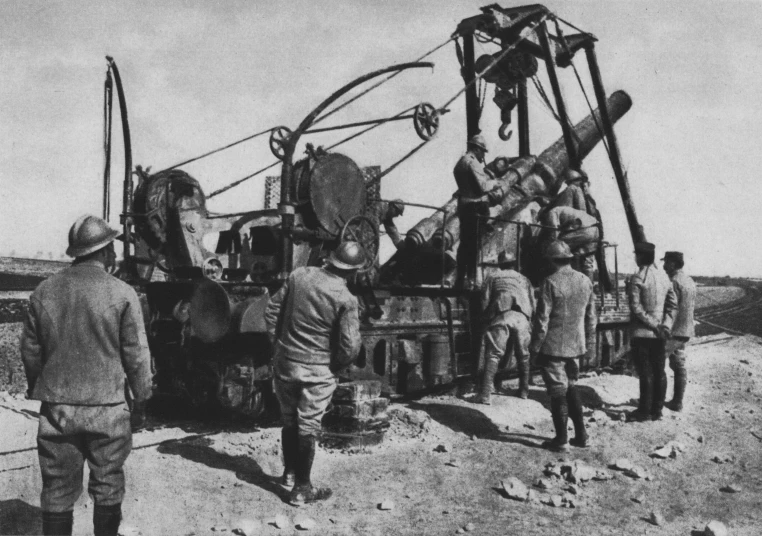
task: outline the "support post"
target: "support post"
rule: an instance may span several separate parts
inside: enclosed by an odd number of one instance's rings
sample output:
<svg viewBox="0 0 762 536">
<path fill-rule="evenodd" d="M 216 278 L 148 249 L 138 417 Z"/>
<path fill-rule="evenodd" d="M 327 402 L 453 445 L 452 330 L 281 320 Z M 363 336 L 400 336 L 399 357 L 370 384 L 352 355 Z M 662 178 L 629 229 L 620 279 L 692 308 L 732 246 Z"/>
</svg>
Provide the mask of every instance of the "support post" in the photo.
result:
<svg viewBox="0 0 762 536">
<path fill-rule="evenodd" d="M 603 84 L 593 44 L 591 42 L 585 49 L 592 81 L 599 108 L 602 125 L 606 139 L 608 143 L 609 156 L 615 175 L 622 199 L 626 216 L 632 239 L 634 243 L 646 241 L 645 234 L 643 228 L 639 223 L 632 199 L 628 180 L 623 168 L 616 138 L 608 110 L 605 104 L 606 100 Z"/>
<path fill-rule="evenodd" d="M 464 55 L 463 76 L 464 82 L 468 87 L 465 92 L 467 121 L 467 140 L 481 131 L 479 125 L 481 112 L 479 105 L 479 101 L 476 84 L 471 84 L 475 77 L 475 63 L 474 40 L 473 34 L 468 34 L 463 36 L 464 48 Z"/>
<path fill-rule="evenodd" d="M 572 128 L 569 121 L 559 82 L 555 68 L 555 58 L 550 45 L 547 29 L 547 23 L 545 21 L 537 27 L 536 31 L 545 55 L 547 71 L 554 95 L 556 103 L 558 116 L 560 118 L 564 141 L 569 158 L 570 166 L 576 168 L 580 166 L 579 158 L 576 144 L 573 137 Z"/>
<path fill-rule="evenodd" d="M 518 96 L 519 100 L 518 105 L 519 143 L 519 157 L 530 156 L 529 121 L 527 82 L 525 78 L 518 83 Z"/>
</svg>

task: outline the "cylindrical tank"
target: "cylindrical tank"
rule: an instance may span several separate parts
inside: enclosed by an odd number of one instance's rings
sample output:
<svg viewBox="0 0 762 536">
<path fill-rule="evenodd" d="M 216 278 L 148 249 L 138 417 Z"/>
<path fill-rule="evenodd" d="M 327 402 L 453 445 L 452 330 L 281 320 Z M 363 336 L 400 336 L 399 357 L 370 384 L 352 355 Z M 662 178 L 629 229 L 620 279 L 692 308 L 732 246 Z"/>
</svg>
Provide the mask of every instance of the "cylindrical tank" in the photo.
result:
<svg viewBox="0 0 762 536">
<path fill-rule="evenodd" d="M 442 376 L 449 374 L 450 359 L 449 337 L 445 334 L 433 334 L 428 336 L 425 340 L 428 352 L 429 359 L 428 368 L 429 377 Z"/>
</svg>

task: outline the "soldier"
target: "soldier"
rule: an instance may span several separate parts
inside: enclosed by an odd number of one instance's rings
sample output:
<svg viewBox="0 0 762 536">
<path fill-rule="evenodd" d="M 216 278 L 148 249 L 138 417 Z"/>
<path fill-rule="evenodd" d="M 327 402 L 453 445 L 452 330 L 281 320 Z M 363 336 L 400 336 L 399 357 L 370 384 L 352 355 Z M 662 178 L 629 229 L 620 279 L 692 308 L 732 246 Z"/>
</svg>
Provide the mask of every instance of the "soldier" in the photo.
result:
<svg viewBox="0 0 762 536">
<path fill-rule="evenodd" d="M 519 398 L 526 399 L 528 395 L 530 323 L 535 307 L 534 289 L 528 279 L 514 270 L 516 259 L 514 254 L 503 251 L 499 254 L 497 266 L 499 270 L 486 278 L 482 286 L 481 303 L 486 326 L 483 341 L 485 352 L 485 370 L 480 394 L 473 401 L 488 405 L 491 401 L 491 392 L 494 379 L 500 361 L 506 351 L 508 343 L 512 342 L 517 361 L 520 377 Z"/>
<path fill-rule="evenodd" d="M 581 401 L 576 386 L 579 370 L 576 360 L 591 351 L 597 326 L 597 321 L 593 288 L 590 280 L 570 267 L 573 256 L 567 244 L 561 241 L 553 241 L 546 249 L 545 255 L 556 270 L 541 283 L 530 349 L 533 355 L 538 354 L 537 358 L 551 401 L 551 411 L 556 434 L 553 439 L 544 442 L 543 446 L 557 452 L 567 452 L 570 444 L 583 448 L 588 447 L 588 438 L 583 418 Z M 575 436 L 569 443 L 567 433 L 567 423 L 570 416 L 574 425 Z"/>
<path fill-rule="evenodd" d="M 357 356 L 361 342 L 359 331 L 358 300 L 348 291 L 347 282 L 365 262 L 364 253 L 357 242 L 344 242 L 328 257 L 326 267 L 300 267 L 292 272 L 283 286 L 270 300 L 265 315 L 269 337 L 274 345 L 274 390 L 280 405 L 283 420 L 282 441 L 284 464 L 283 485 L 293 487 L 289 496 L 289 503 L 296 506 L 329 498 L 332 492 L 330 488 L 312 487 L 311 471 L 315 454 L 316 438 L 321 428 L 321 419 L 336 387 L 336 373 L 350 364 Z"/>
<path fill-rule="evenodd" d="M 484 167 L 484 158 L 488 150 L 483 136 L 477 134 L 470 138 L 467 145 L 467 151 L 459 160 L 454 169 L 454 174 L 458 189 L 458 215 L 460 222 L 460 243 L 457 253 L 457 273 L 456 286 L 461 288 L 474 284 L 476 273 L 479 217 L 489 216 L 487 202 L 496 200 L 492 199 L 486 202 L 484 196 L 492 191 L 502 193 L 490 171 Z"/>
<path fill-rule="evenodd" d="M 377 216 L 379 221 L 384 227 L 387 234 L 397 249 L 404 247 L 404 240 L 396 226 L 394 219 L 404 214 L 405 205 L 402 199 L 396 199 L 390 202 L 382 201 L 377 204 Z"/>
<path fill-rule="evenodd" d="M 660 420 L 662 413 L 666 392 L 665 347 L 677 310 L 677 302 L 675 293 L 667 275 L 654 264 L 655 248 L 652 243 L 642 242 L 635 245 L 636 262 L 639 270 L 630 280 L 628 285 L 629 303 L 631 311 L 630 334 L 632 347 L 639 376 L 640 386 L 640 399 L 638 409 L 630 414 L 629 418 L 633 421 Z"/>
<path fill-rule="evenodd" d="M 545 213 L 542 219 L 543 224 L 553 229 L 548 233 L 551 240 L 560 240 L 568 244 L 577 262 L 578 270 L 585 274 L 592 282 L 595 266 L 594 256 L 599 244 L 599 223 L 597 219 L 583 210 L 579 210 L 566 206 L 559 206 L 551 209 Z"/>
<path fill-rule="evenodd" d="M 37 444 L 43 483 L 41 502 L 44 535 L 72 535 L 74 505 L 82 491 L 83 466 L 86 459 L 90 468 L 88 490 L 94 502 L 93 520 L 95 536 L 116 535 L 120 524 L 125 485 L 123 465 L 130 452 L 132 443 L 131 416 L 126 399 L 126 383 L 134 396 L 132 425 L 140 425 L 144 419 L 144 404 L 151 394 L 152 379 L 150 358 L 141 307 L 135 289 L 109 274 L 115 264 L 114 240 L 118 234 L 101 218 L 87 215 L 79 218 L 70 229 L 67 255 L 75 258 L 71 267 L 41 283 L 32 294 L 21 340 L 21 353 L 29 386 L 28 397 L 41 401 Z"/>
<path fill-rule="evenodd" d="M 670 338 L 666 344 L 666 353 L 669 357 L 670 367 L 674 372 L 674 392 L 672 401 L 665 404 L 671 410 L 678 412 L 682 411 L 684 394 L 687 383 L 687 372 L 685 367 L 686 355 L 685 349 L 687 341 L 695 334 L 693 317 L 696 294 L 696 287 L 694 281 L 683 272 L 684 260 L 682 252 L 668 251 L 663 259 L 665 271 L 671 280 L 676 296 L 678 307 Z"/>
<path fill-rule="evenodd" d="M 587 184 L 588 180 L 587 175 L 583 172 L 572 169 L 568 169 L 565 175 L 566 188 L 558 195 L 554 201 L 553 206 L 566 206 L 589 213 L 586 196 L 581 184 Z"/>
</svg>

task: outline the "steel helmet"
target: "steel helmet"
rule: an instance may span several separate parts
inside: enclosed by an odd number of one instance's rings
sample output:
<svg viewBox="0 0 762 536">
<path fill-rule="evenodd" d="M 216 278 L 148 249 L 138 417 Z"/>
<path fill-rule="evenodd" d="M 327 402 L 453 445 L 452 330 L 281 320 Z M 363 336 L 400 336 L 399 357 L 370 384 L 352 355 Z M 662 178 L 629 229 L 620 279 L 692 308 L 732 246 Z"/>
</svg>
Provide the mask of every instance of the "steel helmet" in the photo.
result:
<svg viewBox="0 0 762 536">
<path fill-rule="evenodd" d="M 511 264 L 516 262 L 516 257 L 513 252 L 505 251 L 501 251 L 498 256 L 497 263 L 499 265 Z"/>
<path fill-rule="evenodd" d="M 546 247 L 544 256 L 548 259 L 569 259 L 574 258 L 569 247 L 565 242 L 559 240 L 555 240 Z"/>
<path fill-rule="evenodd" d="M 65 253 L 71 257 L 81 257 L 94 252 L 106 246 L 115 240 L 120 232 L 112 228 L 102 219 L 96 216 L 90 215 L 83 215 L 75 221 L 69 231 L 68 240 L 69 245 Z"/>
<path fill-rule="evenodd" d="M 328 263 L 338 269 L 343 270 L 356 270 L 362 268 L 367 260 L 365 254 L 359 243 L 352 241 L 347 241 L 340 244 L 338 248 L 330 253 L 327 259 Z"/>
<path fill-rule="evenodd" d="M 468 140 L 468 145 L 470 145 L 481 148 L 484 152 L 488 152 L 488 151 L 485 139 L 481 134 L 477 134 L 473 136 Z"/>
<path fill-rule="evenodd" d="M 398 216 L 404 215 L 405 205 L 403 200 L 398 198 L 399 199 L 395 199 L 389 203 L 389 208 L 394 209 Z"/>
<path fill-rule="evenodd" d="M 567 183 L 571 183 L 579 181 L 588 182 L 588 176 L 584 171 L 572 169 L 571 168 L 566 171 L 565 176 L 565 180 Z"/>
</svg>

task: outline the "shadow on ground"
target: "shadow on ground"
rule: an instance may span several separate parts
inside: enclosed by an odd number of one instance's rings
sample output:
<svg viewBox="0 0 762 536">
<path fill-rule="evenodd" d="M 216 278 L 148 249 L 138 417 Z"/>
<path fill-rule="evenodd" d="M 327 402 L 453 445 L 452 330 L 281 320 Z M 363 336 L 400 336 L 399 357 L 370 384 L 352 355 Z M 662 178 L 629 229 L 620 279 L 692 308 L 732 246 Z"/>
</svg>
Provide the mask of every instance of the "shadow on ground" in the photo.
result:
<svg viewBox="0 0 762 536">
<path fill-rule="evenodd" d="M 285 502 L 288 497 L 288 492 L 278 484 L 276 476 L 266 474 L 258 463 L 250 457 L 242 455 L 234 456 L 219 452 L 211 447 L 212 441 L 205 437 L 196 437 L 178 441 L 168 441 L 158 446 L 158 452 L 165 454 L 177 455 L 195 463 L 199 463 L 211 468 L 225 470 L 233 472 L 239 480 L 258 486 L 265 491 L 272 493 Z"/>
<path fill-rule="evenodd" d="M 0 534 L 7 535 L 37 535 L 42 534 L 42 530 L 41 509 L 31 505 L 19 499 L 10 499 L 12 500 L 0 501 Z"/>
</svg>

